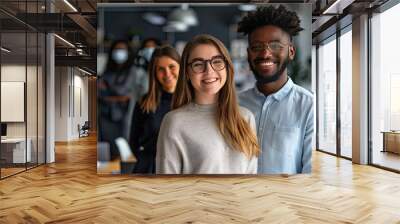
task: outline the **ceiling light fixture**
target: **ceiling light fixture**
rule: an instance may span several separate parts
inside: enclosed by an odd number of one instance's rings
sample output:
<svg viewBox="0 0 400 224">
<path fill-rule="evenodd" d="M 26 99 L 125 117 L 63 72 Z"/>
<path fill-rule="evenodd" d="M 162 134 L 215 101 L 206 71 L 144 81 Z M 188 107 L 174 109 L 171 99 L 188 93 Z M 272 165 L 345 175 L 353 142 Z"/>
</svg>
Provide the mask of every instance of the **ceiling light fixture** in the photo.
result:
<svg viewBox="0 0 400 224">
<path fill-rule="evenodd" d="M 188 27 L 188 25 L 182 22 L 178 21 L 169 21 L 166 26 L 163 27 L 163 31 L 166 32 L 183 32 L 187 31 Z"/>
<path fill-rule="evenodd" d="M 10 53 L 12 51 L 4 47 L 1 47 L 0 49 L 5 52 L 8 53 Z"/>
<path fill-rule="evenodd" d="M 155 25 L 161 25 L 165 24 L 166 20 L 164 17 L 156 13 L 148 12 L 150 13 L 146 13 L 143 15 L 143 19 L 150 23 L 150 24 Z"/>
<path fill-rule="evenodd" d="M 79 48 L 77 48 L 76 51 L 78 54 L 79 55 L 83 55 L 84 53 L 83 54 L 83 49 Z"/>
<path fill-rule="evenodd" d="M 246 4 L 242 4 L 238 6 L 239 10 L 242 11 L 246 12 L 251 11 L 255 11 L 257 7 L 256 5 Z"/>
<path fill-rule="evenodd" d="M 65 39 L 60 36 L 56 34 L 53 35 L 68 45 L 73 48 L 75 48 L 77 47 Z"/>
<path fill-rule="evenodd" d="M 67 1 L 69 0 L 63 0 L 73 11 L 78 12 L 78 10 L 69 2 Z"/>
<path fill-rule="evenodd" d="M 168 21 L 171 22 L 179 22 L 184 23 L 189 26 L 194 26 L 198 25 L 198 19 L 196 14 L 194 10 L 189 8 L 189 6 L 186 2 L 186 4 L 182 4 L 181 8 L 174 9 L 170 14 L 168 17 Z"/>
</svg>

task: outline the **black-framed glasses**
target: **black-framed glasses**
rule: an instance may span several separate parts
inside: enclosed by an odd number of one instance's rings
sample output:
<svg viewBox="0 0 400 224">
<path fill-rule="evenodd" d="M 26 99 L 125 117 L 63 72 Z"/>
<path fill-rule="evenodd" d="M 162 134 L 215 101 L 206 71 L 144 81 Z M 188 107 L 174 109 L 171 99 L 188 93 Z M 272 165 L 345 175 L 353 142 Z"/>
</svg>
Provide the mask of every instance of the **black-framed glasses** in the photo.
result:
<svg viewBox="0 0 400 224">
<path fill-rule="evenodd" d="M 252 44 L 250 44 L 249 48 L 252 52 L 257 53 L 261 52 L 267 49 L 273 53 L 279 53 L 287 44 L 282 43 L 278 41 L 270 41 L 272 42 L 265 43 L 259 42 Z"/>
<path fill-rule="evenodd" d="M 202 73 L 206 71 L 207 63 L 209 62 L 214 71 L 219 71 L 223 70 L 226 66 L 226 61 L 224 57 L 222 56 L 215 56 L 208 60 L 199 59 L 195 59 L 190 63 L 188 64 L 191 68 L 194 73 Z"/>
</svg>

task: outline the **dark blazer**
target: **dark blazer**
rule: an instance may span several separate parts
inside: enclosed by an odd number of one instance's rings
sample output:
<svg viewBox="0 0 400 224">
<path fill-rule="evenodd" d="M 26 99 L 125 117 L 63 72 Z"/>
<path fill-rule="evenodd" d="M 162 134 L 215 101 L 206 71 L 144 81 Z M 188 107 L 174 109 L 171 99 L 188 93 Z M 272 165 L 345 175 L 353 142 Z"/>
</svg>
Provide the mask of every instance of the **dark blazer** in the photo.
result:
<svg viewBox="0 0 400 224">
<path fill-rule="evenodd" d="M 165 114 L 169 112 L 171 108 L 172 94 L 163 91 L 161 96 L 161 100 L 159 105 L 155 112 L 146 113 L 140 108 L 140 104 L 136 103 L 133 116 L 131 128 L 130 145 L 138 161 L 135 166 L 134 173 L 155 173 L 155 159 L 157 147 L 157 141 L 158 135 L 162 120 Z"/>
</svg>

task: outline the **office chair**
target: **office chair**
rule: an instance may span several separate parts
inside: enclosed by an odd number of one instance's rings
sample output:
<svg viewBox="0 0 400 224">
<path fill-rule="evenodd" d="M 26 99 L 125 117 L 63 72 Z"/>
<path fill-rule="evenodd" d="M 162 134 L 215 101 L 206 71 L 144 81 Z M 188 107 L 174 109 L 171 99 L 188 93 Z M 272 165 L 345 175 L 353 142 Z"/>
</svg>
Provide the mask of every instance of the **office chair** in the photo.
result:
<svg viewBox="0 0 400 224">
<path fill-rule="evenodd" d="M 81 128 L 79 124 L 78 123 L 79 138 L 82 137 L 87 137 L 89 135 L 89 131 L 90 127 L 89 121 L 85 121 L 84 126 L 83 124 Z"/>
</svg>

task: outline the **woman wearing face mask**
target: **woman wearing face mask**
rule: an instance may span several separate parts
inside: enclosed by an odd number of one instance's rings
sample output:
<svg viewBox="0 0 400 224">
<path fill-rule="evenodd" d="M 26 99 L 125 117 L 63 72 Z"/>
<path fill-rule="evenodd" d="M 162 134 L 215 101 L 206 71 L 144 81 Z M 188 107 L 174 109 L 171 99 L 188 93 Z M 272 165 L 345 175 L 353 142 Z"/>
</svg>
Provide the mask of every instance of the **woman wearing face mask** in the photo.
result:
<svg viewBox="0 0 400 224">
<path fill-rule="evenodd" d="M 173 110 L 164 117 L 161 127 L 157 144 L 156 172 L 160 174 L 253 174 L 257 172 L 257 157 L 260 152 L 256 137 L 254 116 L 247 110 L 238 106 L 235 91 L 233 65 L 227 50 L 219 40 L 209 35 L 200 35 L 193 38 L 185 47 L 181 60 L 180 73 L 172 104 Z"/>
<path fill-rule="evenodd" d="M 147 88 L 146 74 L 136 70 L 132 65 L 132 52 L 127 41 L 120 40 L 114 42 L 111 47 L 105 72 L 98 78 L 98 89 L 100 117 L 99 125 L 100 129 L 99 136 L 99 141 L 109 142 L 112 160 L 119 156 L 119 151 L 115 143 L 115 138 L 122 137 L 128 140 L 128 133 L 130 126 L 130 119 L 136 100 L 144 94 Z"/>
<path fill-rule="evenodd" d="M 176 84 L 178 78 L 179 70 L 180 57 L 176 50 L 170 46 L 163 46 L 155 49 L 149 64 L 149 91 L 140 101 L 136 103 L 132 125 L 130 144 L 137 159 L 138 160 L 135 166 L 134 173 L 155 173 L 155 166 L 156 146 L 159 129 L 164 115 L 170 110 L 172 95 L 175 90 Z"/>
<path fill-rule="evenodd" d="M 151 57 L 156 47 L 160 46 L 161 44 L 159 40 L 155 38 L 148 38 L 143 41 L 137 56 L 134 60 L 134 64 L 137 66 L 142 68 L 146 70 L 148 69 L 149 63 L 151 59 Z"/>
</svg>

